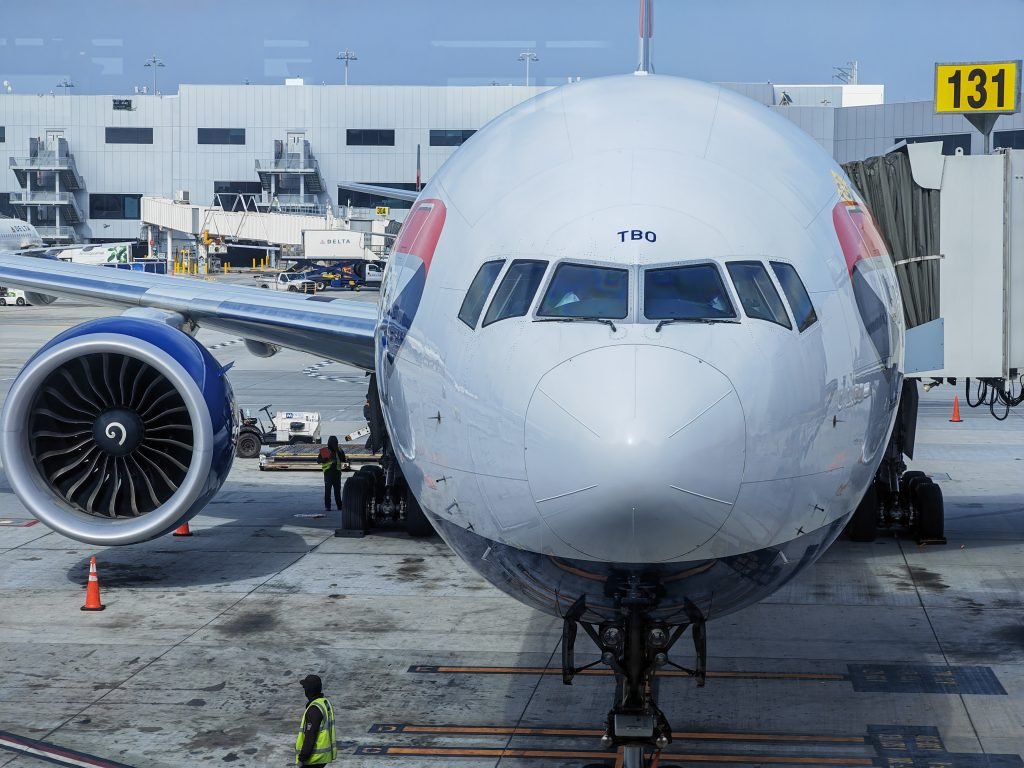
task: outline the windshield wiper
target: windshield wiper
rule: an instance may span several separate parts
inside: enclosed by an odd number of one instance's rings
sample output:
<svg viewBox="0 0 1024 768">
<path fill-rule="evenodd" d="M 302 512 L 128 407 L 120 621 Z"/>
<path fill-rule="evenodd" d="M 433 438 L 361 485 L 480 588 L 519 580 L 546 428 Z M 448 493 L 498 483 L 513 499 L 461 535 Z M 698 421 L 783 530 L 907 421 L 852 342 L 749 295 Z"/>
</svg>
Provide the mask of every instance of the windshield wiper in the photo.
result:
<svg viewBox="0 0 1024 768">
<path fill-rule="evenodd" d="M 692 323 L 715 324 L 721 322 L 735 322 L 734 320 L 722 319 L 696 318 L 667 318 L 659 321 L 654 331 L 659 333 L 663 326 L 678 323 Z"/>
<path fill-rule="evenodd" d="M 547 317 L 534 319 L 534 322 L 575 322 L 580 321 L 601 323 L 609 326 L 613 332 L 617 332 L 617 327 L 612 320 L 606 318 L 592 317 L 564 316 L 566 317 Z"/>
</svg>

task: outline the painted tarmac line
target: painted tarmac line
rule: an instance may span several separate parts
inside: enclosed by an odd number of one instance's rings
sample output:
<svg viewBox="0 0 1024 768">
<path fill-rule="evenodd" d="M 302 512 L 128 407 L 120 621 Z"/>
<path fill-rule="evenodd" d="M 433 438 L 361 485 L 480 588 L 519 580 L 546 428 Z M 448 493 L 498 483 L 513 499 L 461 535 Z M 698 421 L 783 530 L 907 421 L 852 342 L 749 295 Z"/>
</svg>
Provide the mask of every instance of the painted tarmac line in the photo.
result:
<svg viewBox="0 0 1024 768">
<path fill-rule="evenodd" d="M 562 675 L 561 668 L 547 667 L 455 666 L 411 665 L 407 672 L 422 674 L 473 674 L 518 675 L 538 674 L 543 675 Z M 844 682 L 849 680 L 849 675 L 821 673 L 794 673 L 750 671 L 707 671 L 707 678 L 726 679 L 789 680 L 808 681 L 827 681 Z M 595 676 L 608 677 L 614 674 L 611 669 L 593 668 L 578 671 L 576 676 Z M 677 670 L 658 670 L 658 677 L 693 677 L 690 674 Z"/>
<path fill-rule="evenodd" d="M 1006 696 L 1007 692 L 991 667 L 970 665 L 886 664 L 851 664 L 846 665 L 846 673 L 810 673 L 763 671 L 707 671 L 707 677 L 719 680 L 731 680 L 841 682 L 850 684 L 855 692 L 865 692 L 903 694 L 912 693 L 927 694 Z M 414 665 L 408 668 L 408 673 L 431 674 L 524 675 L 562 675 L 561 667 L 466 666 Z M 581 676 L 611 677 L 614 673 L 605 667 L 592 667 L 576 672 Z M 675 669 L 658 670 L 658 678 L 690 678 L 690 673 Z"/>
<path fill-rule="evenodd" d="M 424 725 L 393 723 L 377 723 L 370 727 L 368 733 L 446 735 L 546 736 L 575 737 L 588 738 L 601 736 L 603 731 L 599 729 L 567 728 L 538 728 L 507 726 L 476 726 Z M 836 744 L 865 745 L 868 739 L 862 736 L 736 732 L 672 732 L 674 740 L 701 741 L 766 742 L 813 744 Z"/>
<path fill-rule="evenodd" d="M 31 756 L 56 765 L 67 766 L 73 768 L 132 768 L 130 766 L 54 745 L 50 743 L 30 739 L 0 730 L 0 749 L 23 755 Z"/>
<path fill-rule="evenodd" d="M 362 756 L 419 757 L 456 757 L 498 759 L 529 759 L 548 758 L 605 762 L 615 760 L 616 756 L 605 751 L 583 750 L 483 748 L 409 747 L 387 745 L 358 747 L 354 754 Z M 777 755 L 661 752 L 661 761 L 680 761 L 694 763 L 724 763 L 762 765 L 871 766 L 876 764 L 871 757 L 832 757 L 797 755 Z"/>
</svg>

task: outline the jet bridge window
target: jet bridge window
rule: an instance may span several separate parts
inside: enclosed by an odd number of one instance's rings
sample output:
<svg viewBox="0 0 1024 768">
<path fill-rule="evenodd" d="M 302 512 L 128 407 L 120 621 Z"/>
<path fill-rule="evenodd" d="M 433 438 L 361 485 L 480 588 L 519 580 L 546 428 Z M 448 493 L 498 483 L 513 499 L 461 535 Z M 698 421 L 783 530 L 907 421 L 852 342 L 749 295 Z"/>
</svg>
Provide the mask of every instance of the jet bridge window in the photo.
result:
<svg viewBox="0 0 1024 768">
<path fill-rule="evenodd" d="M 489 306 L 483 321 L 483 326 L 511 317 L 523 316 L 527 313 L 546 270 L 548 261 L 517 260 L 512 262 L 500 284 Z"/>
<path fill-rule="evenodd" d="M 790 264 L 774 261 L 770 263 L 789 303 L 799 331 L 803 332 L 817 321 L 816 313 L 806 289 L 795 268 Z"/>
<path fill-rule="evenodd" d="M 713 264 L 700 264 L 644 270 L 644 317 L 653 320 L 696 320 L 726 318 L 736 318 L 736 312 L 729 297 L 718 269 Z"/>
<path fill-rule="evenodd" d="M 458 314 L 459 319 L 472 329 L 475 329 L 488 295 L 504 264 L 504 260 L 488 261 L 482 265 L 470 285 Z"/>
<path fill-rule="evenodd" d="M 749 318 L 766 320 L 780 325 L 788 329 L 792 327 L 783 303 L 762 262 L 728 262 L 727 267 L 746 314 Z"/>
<path fill-rule="evenodd" d="M 628 315 L 628 292 L 629 274 L 628 270 L 567 263 L 563 263 L 557 267 L 537 313 L 540 317 L 566 317 L 622 319 Z"/>
</svg>

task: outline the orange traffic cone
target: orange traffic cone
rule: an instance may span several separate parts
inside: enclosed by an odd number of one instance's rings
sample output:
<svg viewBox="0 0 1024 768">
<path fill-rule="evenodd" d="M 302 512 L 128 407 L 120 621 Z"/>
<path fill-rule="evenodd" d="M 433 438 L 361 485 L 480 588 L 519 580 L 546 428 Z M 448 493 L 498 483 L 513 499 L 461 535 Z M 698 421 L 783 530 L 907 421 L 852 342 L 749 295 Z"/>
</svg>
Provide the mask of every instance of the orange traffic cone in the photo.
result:
<svg viewBox="0 0 1024 768">
<path fill-rule="evenodd" d="M 172 535 L 178 537 L 188 537 L 193 535 L 190 530 L 187 522 L 185 522 L 174 531 Z"/>
<path fill-rule="evenodd" d="M 96 559 L 93 555 L 90 560 L 90 565 L 85 604 L 81 609 L 83 611 L 100 611 L 105 609 L 105 606 L 101 604 L 100 592 L 96 564 Z"/>
<path fill-rule="evenodd" d="M 952 415 L 951 419 L 949 421 L 952 423 L 958 423 L 962 422 L 960 415 L 959 401 L 958 396 L 955 396 L 954 399 Z"/>
</svg>

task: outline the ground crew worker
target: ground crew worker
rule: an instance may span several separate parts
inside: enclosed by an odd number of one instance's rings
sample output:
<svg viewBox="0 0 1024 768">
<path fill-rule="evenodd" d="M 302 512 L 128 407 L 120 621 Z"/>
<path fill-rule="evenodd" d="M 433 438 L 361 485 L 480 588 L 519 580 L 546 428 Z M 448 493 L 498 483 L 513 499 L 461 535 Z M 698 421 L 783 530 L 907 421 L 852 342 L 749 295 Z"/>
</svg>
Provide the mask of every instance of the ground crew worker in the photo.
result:
<svg viewBox="0 0 1024 768">
<path fill-rule="evenodd" d="M 326 765 L 337 757 L 335 725 L 335 717 L 333 707 L 322 693 L 322 682 L 320 676 L 309 674 L 300 681 L 306 696 L 307 701 L 295 747 L 296 764 L 301 767 Z"/>
<path fill-rule="evenodd" d="M 324 475 L 324 503 L 325 511 L 331 511 L 331 495 L 332 489 L 337 510 L 341 510 L 341 472 L 343 464 L 348 460 L 344 452 L 339 448 L 338 437 L 331 435 L 326 448 L 322 448 L 320 452 L 321 465 Z"/>
</svg>

